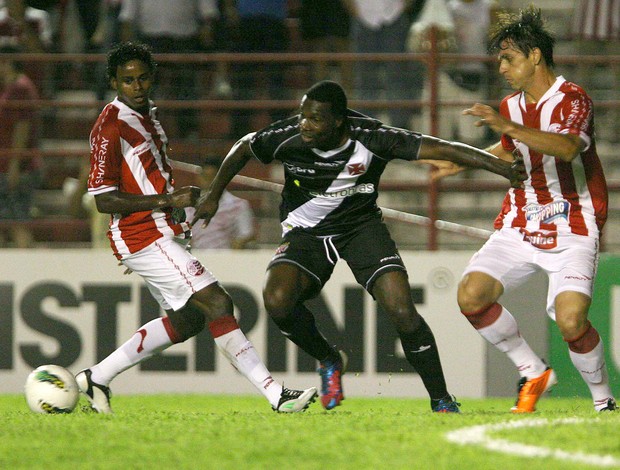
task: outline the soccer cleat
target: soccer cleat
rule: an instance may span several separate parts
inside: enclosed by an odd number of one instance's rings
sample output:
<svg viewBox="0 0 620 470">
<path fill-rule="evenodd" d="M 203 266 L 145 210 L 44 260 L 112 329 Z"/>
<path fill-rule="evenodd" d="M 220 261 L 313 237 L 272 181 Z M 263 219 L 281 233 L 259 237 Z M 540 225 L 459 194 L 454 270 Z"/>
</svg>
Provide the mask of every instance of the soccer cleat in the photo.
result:
<svg viewBox="0 0 620 470">
<path fill-rule="evenodd" d="M 458 403 L 453 395 L 448 395 L 441 399 L 437 400 L 431 399 L 431 407 L 433 412 L 442 413 L 460 413 L 460 403 Z"/>
<path fill-rule="evenodd" d="M 550 389 L 554 385 L 557 383 L 556 373 L 549 366 L 542 375 L 532 379 L 528 379 L 527 377 L 522 377 L 519 382 L 518 391 L 518 397 L 515 404 L 511 409 L 511 413 L 531 413 L 535 411 L 535 406 L 541 395 Z"/>
<path fill-rule="evenodd" d="M 618 407 L 615 400 L 613 398 L 609 398 L 606 403 L 604 407 L 597 410 L 599 412 L 608 412 L 617 411 Z"/>
<path fill-rule="evenodd" d="M 308 408 L 309 405 L 315 401 L 318 393 L 316 387 L 312 387 L 305 390 L 292 390 L 287 388 L 283 388 L 277 407 L 272 407 L 274 411 L 281 413 L 294 413 L 304 411 Z"/>
<path fill-rule="evenodd" d="M 344 398 L 341 379 L 346 371 L 348 361 L 348 357 L 344 351 L 339 350 L 339 359 L 335 361 L 327 361 L 321 362 L 318 371 L 321 377 L 322 384 L 321 389 L 321 403 L 326 410 L 330 410 L 339 405 Z"/>
<path fill-rule="evenodd" d="M 86 369 L 76 374 L 76 380 L 80 390 L 88 400 L 93 410 L 98 413 L 107 414 L 113 413 L 110 404 L 111 391 L 109 387 L 92 382 L 92 372 L 90 369 Z"/>
</svg>

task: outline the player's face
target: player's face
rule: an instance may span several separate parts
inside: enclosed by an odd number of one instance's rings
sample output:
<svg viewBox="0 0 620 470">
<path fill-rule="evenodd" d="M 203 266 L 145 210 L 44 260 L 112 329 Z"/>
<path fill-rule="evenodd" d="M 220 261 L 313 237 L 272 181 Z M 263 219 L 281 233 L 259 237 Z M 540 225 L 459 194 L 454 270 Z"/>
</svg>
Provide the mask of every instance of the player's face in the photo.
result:
<svg viewBox="0 0 620 470">
<path fill-rule="evenodd" d="M 303 142 L 312 147 L 324 150 L 330 150 L 339 146 L 342 144 L 343 136 L 341 130 L 342 119 L 336 119 L 331 110 L 331 104 L 308 99 L 305 95 L 301 102 L 299 121 L 300 131 Z"/>
<path fill-rule="evenodd" d="M 534 53 L 533 52 L 528 56 L 516 48 L 512 43 L 504 41 L 501 45 L 500 53 L 498 57 L 499 65 L 499 72 L 513 89 L 523 91 L 527 91 L 534 81 L 535 63 Z"/>
<path fill-rule="evenodd" d="M 137 60 L 132 60 L 117 68 L 116 77 L 111 80 L 112 86 L 116 89 L 119 99 L 133 109 L 140 112 L 146 112 L 149 108 L 149 97 L 152 86 L 152 73 L 144 62 Z"/>
</svg>

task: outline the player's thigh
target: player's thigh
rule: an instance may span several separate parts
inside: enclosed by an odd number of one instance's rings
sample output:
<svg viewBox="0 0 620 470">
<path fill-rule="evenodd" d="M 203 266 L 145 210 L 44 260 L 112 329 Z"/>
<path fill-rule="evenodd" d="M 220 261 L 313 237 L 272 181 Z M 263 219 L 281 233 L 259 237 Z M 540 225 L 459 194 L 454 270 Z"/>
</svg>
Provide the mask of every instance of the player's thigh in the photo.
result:
<svg viewBox="0 0 620 470">
<path fill-rule="evenodd" d="M 364 228 L 335 241 L 335 245 L 341 257 L 346 260 L 357 282 L 361 285 L 374 297 L 373 293 L 377 279 L 388 272 L 399 271 L 406 273 L 406 268 L 386 225 L 378 220 L 366 224 Z"/>
<path fill-rule="evenodd" d="M 217 281 L 213 274 L 201 264 L 199 260 L 173 239 L 169 238 L 161 238 L 142 250 L 129 256 L 121 261 L 124 265 L 143 278 L 153 296 L 164 310 L 178 310 L 187 304 L 191 296 Z"/>
<path fill-rule="evenodd" d="M 536 249 L 523 239 L 522 235 L 515 229 L 503 229 L 493 233 L 489 239 L 478 252 L 473 255 L 463 273 L 463 278 L 470 277 L 470 273 L 483 273 L 499 282 L 504 290 L 519 286 L 538 270 L 535 261 Z M 480 282 L 486 278 L 480 275 Z"/>
<path fill-rule="evenodd" d="M 590 303 L 579 302 L 573 305 L 569 302 L 558 302 L 557 299 L 564 293 L 575 293 L 582 294 L 586 299 L 591 299 L 598 261 L 598 241 L 592 238 L 574 235 L 565 235 L 561 234 L 558 238 L 558 249 L 545 253 L 541 260 L 541 265 L 548 274 L 549 280 L 547 303 L 547 313 L 552 319 L 556 319 L 556 313 L 561 309 L 568 315 L 568 310 L 574 310 L 577 306 L 581 310 L 580 315 L 585 317 Z"/>
<path fill-rule="evenodd" d="M 303 300 L 316 296 L 331 276 L 334 268 L 334 263 L 331 258 L 323 241 L 300 230 L 293 230 L 285 235 L 268 266 L 268 272 L 263 296 L 286 295 L 290 298 L 294 293 L 298 299 Z"/>
</svg>

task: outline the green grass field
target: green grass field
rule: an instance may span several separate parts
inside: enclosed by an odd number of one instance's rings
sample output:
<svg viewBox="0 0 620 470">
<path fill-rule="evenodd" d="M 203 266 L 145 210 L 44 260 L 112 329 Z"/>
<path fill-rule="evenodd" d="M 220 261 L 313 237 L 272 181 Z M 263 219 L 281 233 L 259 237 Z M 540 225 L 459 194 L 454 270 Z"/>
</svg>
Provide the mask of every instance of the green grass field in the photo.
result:
<svg viewBox="0 0 620 470">
<path fill-rule="evenodd" d="M 620 468 L 620 412 L 596 415 L 587 399 L 543 398 L 534 415 L 514 416 L 508 411 L 513 401 L 509 399 L 461 400 L 463 413 L 459 415 L 431 414 L 427 400 L 378 398 L 374 399 L 349 397 L 342 406 L 329 412 L 324 411 L 318 402 L 301 414 L 275 414 L 261 397 L 186 395 L 119 396 L 113 397 L 114 415 L 99 415 L 82 411 L 83 399 L 74 413 L 67 415 L 38 415 L 30 412 L 22 395 L 0 395 L 0 469 L 296 469 L 520 469 L 551 469 Z M 489 450 L 478 445 L 459 445 L 446 440 L 449 432 L 474 426 L 496 425 L 503 428 L 516 423 L 516 429 L 487 429 L 486 436 L 492 443 L 499 442 L 514 448 L 519 443 L 565 456 L 522 457 Z M 577 422 L 558 422 L 564 418 L 578 418 Z M 589 455 L 580 461 L 579 453 Z"/>
</svg>

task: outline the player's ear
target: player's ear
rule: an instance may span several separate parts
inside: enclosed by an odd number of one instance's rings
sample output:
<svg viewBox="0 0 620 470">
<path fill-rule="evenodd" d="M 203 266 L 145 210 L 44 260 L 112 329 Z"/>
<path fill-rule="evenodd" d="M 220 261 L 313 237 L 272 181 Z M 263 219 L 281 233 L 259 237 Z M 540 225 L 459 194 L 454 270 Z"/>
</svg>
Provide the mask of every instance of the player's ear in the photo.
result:
<svg viewBox="0 0 620 470">
<path fill-rule="evenodd" d="M 542 53 L 540 49 L 538 48 L 533 48 L 530 53 L 530 57 L 534 65 L 540 65 L 542 60 Z"/>
<path fill-rule="evenodd" d="M 113 78 L 110 78 L 109 83 L 112 89 L 117 89 L 117 85 L 118 83 L 116 78 L 115 77 L 111 77 Z"/>
</svg>

